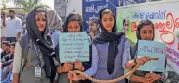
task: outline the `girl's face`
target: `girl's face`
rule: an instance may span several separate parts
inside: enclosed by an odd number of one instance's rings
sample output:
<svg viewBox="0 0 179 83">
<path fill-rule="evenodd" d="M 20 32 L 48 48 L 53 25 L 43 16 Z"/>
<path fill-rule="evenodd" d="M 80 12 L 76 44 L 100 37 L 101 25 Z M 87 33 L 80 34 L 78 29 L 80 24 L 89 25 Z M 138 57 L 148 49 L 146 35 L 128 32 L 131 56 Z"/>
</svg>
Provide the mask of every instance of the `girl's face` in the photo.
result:
<svg viewBox="0 0 179 83">
<path fill-rule="evenodd" d="M 127 20 L 125 20 L 124 24 L 123 28 L 124 26 L 124 32 L 127 32 L 128 31 L 129 21 Z"/>
<path fill-rule="evenodd" d="M 91 32 L 96 32 L 98 27 L 99 26 L 95 23 L 91 21 L 89 21 L 89 26 L 90 32 L 93 31 Z"/>
<path fill-rule="evenodd" d="M 154 36 L 154 28 L 153 30 L 152 25 L 146 25 L 145 27 L 144 25 L 140 31 L 141 39 L 144 40 L 152 40 Z"/>
<path fill-rule="evenodd" d="M 104 13 L 106 14 L 102 15 L 102 24 L 104 27 L 108 32 L 112 32 L 114 25 L 114 21 L 115 23 L 113 15 L 109 13 Z"/>
<path fill-rule="evenodd" d="M 45 12 L 37 12 L 35 16 L 36 23 L 39 31 L 42 32 L 45 30 L 46 22 Z"/>
<path fill-rule="evenodd" d="M 80 25 L 78 21 L 70 21 L 72 22 L 68 22 L 68 32 L 80 32 Z"/>
</svg>

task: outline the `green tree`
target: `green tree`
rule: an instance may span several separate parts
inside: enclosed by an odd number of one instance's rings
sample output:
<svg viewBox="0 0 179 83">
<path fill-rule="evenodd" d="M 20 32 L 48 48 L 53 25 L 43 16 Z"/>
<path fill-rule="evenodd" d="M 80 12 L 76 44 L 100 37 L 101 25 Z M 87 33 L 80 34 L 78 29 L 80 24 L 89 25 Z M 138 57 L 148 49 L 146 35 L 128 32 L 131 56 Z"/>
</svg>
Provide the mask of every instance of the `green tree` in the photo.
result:
<svg viewBox="0 0 179 83">
<path fill-rule="evenodd" d="M 1 10 L 6 9 L 6 0 L 1 0 L 2 2 Z"/>
<path fill-rule="evenodd" d="M 24 9 L 24 13 L 26 13 L 38 6 L 44 5 L 39 2 L 42 0 L 14 0 L 14 3 L 16 7 L 20 7 Z"/>
</svg>

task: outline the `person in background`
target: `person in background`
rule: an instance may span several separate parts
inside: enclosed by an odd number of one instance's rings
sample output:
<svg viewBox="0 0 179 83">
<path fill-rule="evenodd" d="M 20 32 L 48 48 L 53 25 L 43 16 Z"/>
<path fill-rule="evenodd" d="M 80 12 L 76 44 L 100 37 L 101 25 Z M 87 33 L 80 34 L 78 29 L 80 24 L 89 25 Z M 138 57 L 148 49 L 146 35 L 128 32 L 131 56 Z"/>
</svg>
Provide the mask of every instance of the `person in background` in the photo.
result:
<svg viewBox="0 0 179 83">
<path fill-rule="evenodd" d="M 7 19 L 6 16 L 5 12 L 1 12 L 1 19 L 0 17 L 1 21 L 1 25 L 0 23 L 1 27 L 0 25 L 1 29 L 1 42 L 5 41 L 6 40 L 5 37 L 5 33 L 4 35 L 5 29 L 5 24 L 7 23 L 5 23 Z"/>
<path fill-rule="evenodd" d="M 51 9 L 52 8 L 47 8 L 47 18 L 48 22 L 47 23 L 49 27 L 49 34 L 51 37 L 53 43 L 53 47 L 55 50 L 56 55 L 59 55 L 57 52 L 57 50 L 59 50 L 58 44 L 59 40 L 59 34 L 61 33 L 60 29 L 64 29 L 62 27 L 62 20 L 55 10 Z M 56 73 L 56 78 L 55 76 L 54 82 L 56 82 L 58 78 L 58 73 Z M 57 58 L 58 56 L 55 57 Z"/>
<path fill-rule="evenodd" d="M 12 42 L 10 45 L 10 53 L 4 57 L 5 61 L 4 64 L 3 62 L 1 66 L 4 67 L 8 66 L 9 65 L 13 62 L 14 57 L 15 43 L 16 42 Z"/>
<path fill-rule="evenodd" d="M 51 35 L 51 37 L 53 44 L 54 49 L 57 45 L 59 40 L 59 33 L 61 32 L 60 29 L 62 29 L 62 20 L 55 10 L 49 9 L 47 11 L 47 16 L 48 22 L 47 22 L 49 29 L 49 35 Z"/>
<path fill-rule="evenodd" d="M 62 27 L 62 20 L 60 16 L 59 16 L 55 10 L 51 9 L 50 9 L 48 10 L 47 11 L 47 19 L 49 19 L 48 22 L 49 28 L 49 32 L 52 32 L 56 30 L 60 31 L 60 30 Z"/>
<path fill-rule="evenodd" d="M 98 19 L 93 18 L 89 20 L 89 32 L 90 30 L 89 34 L 91 38 L 92 39 L 96 38 L 95 37 L 99 32 L 99 28 Z"/>
<path fill-rule="evenodd" d="M 123 28 L 122 32 L 126 33 L 128 30 L 129 24 L 129 20 L 127 18 L 123 20 Z"/>
<path fill-rule="evenodd" d="M 11 66 L 10 65 L 12 64 L 14 57 L 15 43 L 16 42 L 12 42 L 10 45 L 10 53 L 4 57 L 5 60 L 6 61 L 1 64 L 2 72 L 2 79 L 4 79 L 5 80 L 8 76 L 9 72 L 11 72 L 11 67 L 10 69 Z"/>
<path fill-rule="evenodd" d="M 122 33 L 123 31 L 126 35 L 126 37 L 127 37 L 130 44 L 130 45 L 134 45 L 135 43 L 130 39 L 129 38 L 131 34 L 127 32 L 130 32 L 129 27 L 129 17 L 127 16 L 128 17 L 124 18 L 123 22 L 123 26 Z"/>
<path fill-rule="evenodd" d="M 16 12 L 15 14 L 15 10 L 9 10 L 9 17 L 11 17 L 6 20 L 5 29 L 5 36 L 6 40 L 11 42 L 15 42 L 21 37 L 21 33 L 23 29 L 22 28 L 22 23 L 21 19 L 15 16 Z"/>
<path fill-rule="evenodd" d="M 4 41 L 3 43 L 2 41 L 1 47 L 3 51 L 1 54 L 1 62 L 5 61 L 4 60 L 3 58 L 10 53 L 10 42 L 8 41 Z"/>
<path fill-rule="evenodd" d="M 166 80 L 168 75 L 167 72 L 168 71 L 162 72 L 155 72 L 151 73 L 148 71 L 142 71 L 136 70 L 136 72 L 134 72 L 134 73 L 130 78 L 130 83 L 163 83 L 164 81 L 165 80 Z M 145 19 L 141 21 L 137 28 L 136 34 L 138 41 L 141 40 L 145 40 L 154 41 L 155 35 L 155 30 L 154 25 L 150 20 L 146 19 Z M 132 57 L 132 59 L 136 57 L 137 55 L 138 43 L 137 43 L 133 46 L 131 46 L 130 53 Z"/>
<path fill-rule="evenodd" d="M 129 25 L 129 21 L 126 17 L 123 21 L 123 27 L 122 32 L 126 33 L 126 37 L 128 38 L 127 33 Z M 128 83 L 128 79 L 124 79 L 126 80 L 126 83 Z M 128 39 L 129 43 L 131 42 L 130 38 L 129 41 Z"/>
</svg>

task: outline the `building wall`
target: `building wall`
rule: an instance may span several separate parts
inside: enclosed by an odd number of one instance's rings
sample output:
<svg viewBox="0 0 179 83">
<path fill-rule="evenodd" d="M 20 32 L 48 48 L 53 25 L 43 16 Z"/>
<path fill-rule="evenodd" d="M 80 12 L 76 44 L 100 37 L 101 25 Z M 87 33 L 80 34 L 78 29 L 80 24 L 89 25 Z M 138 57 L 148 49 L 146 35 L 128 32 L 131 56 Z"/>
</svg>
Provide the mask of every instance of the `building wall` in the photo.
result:
<svg viewBox="0 0 179 83">
<path fill-rule="evenodd" d="M 64 21 L 66 17 L 66 4 L 67 0 L 54 0 L 54 8 L 59 15 L 62 19 Z"/>
<path fill-rule="evenodd" d="M 74 11 L 81 14 L 82 16 L 82 0 L 54 0 L 54 8 L 56 11 L 61 17 L 63 21 L 65 20 L 66 16 L 70 13 Z"/>
<path fill-rule="evenodd" d="M 66 16 L 70 13 L 74 11 L 82 15 L 82 0 L 69 0 L 67 4 L 67 7 Z"/>
</svg>

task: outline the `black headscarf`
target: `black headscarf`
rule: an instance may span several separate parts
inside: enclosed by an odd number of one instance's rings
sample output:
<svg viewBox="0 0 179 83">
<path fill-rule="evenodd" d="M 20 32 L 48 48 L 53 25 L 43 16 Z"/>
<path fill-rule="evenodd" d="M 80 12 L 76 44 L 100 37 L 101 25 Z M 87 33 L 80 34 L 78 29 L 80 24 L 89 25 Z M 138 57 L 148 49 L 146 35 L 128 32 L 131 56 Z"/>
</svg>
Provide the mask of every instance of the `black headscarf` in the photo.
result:
<svg viewBox="0 0 179 83">
<path fill-rule="evenodd" d="M 40 51 L 41 51 L 45 64 L 45 66 L 46 76 L 52 79 L 53 79 L 54 76 L 56 72 L 56 69 L 54 64 L 53 57 L 55 53 L 53 48 L 52 47 L 52 42 L 50 36 L 46 35 L 48 34 L 48 27 L 46 23 L 45 30 L 42 32 L 41 33 L 38 29 L 35 18 L 35 15 L 37 12 L 45 12 L 46 13 L 45 9 L 44 11 L 42 10 L 43 9 L 39 10 L 40 8 L 36 8 L 30 12 L 27 17 L 26 20 L 27 33 L 30 39 L 34 42 L 37 47 L 39 47 Z"/>
<path fill-rule="evenodd" d="M 80 32 L 83 32 L 84 31 L 83 22 L 81 15 L 77 13 L 73 12 L 71 13 L 67 16 L 66 20 L 63 25 L 62 28 L 63 26 L 63 32 L 68 32 L 68 23 L 72 21 L 78 21 L 80 25 Z"/>
<path fill-rule="evenodd" d="M 106 8 L 107 9 L 102 9 L 99 13 L 99 24 L 101 28 L 102 32 L 98 34 L 96 38 L 93 40 L 93 44 L 100 44 L 109 43 L 108 54 L 107 66 L 107 70 L 109 74 L 113 73 L 114 67 L 114 61 L 116 60 L 114 60 L 116 56 L 118 53 L 118 40 L 120 40 L 121 36 L 126 34 L 122 33 L 124 32 L 117 33 L 119 32 L 116 32 L 116 28 L 114 24 L 114 26 L 112 32 L 108 32 L 104 27 L 102 24 L 101 19 L 102 21 L 102 15 L 103 11 L 111 11 L 113 13 L 114 19 L 115 21 L 115 17 L 114 14 L 111 10 Z"/>
</svg>

